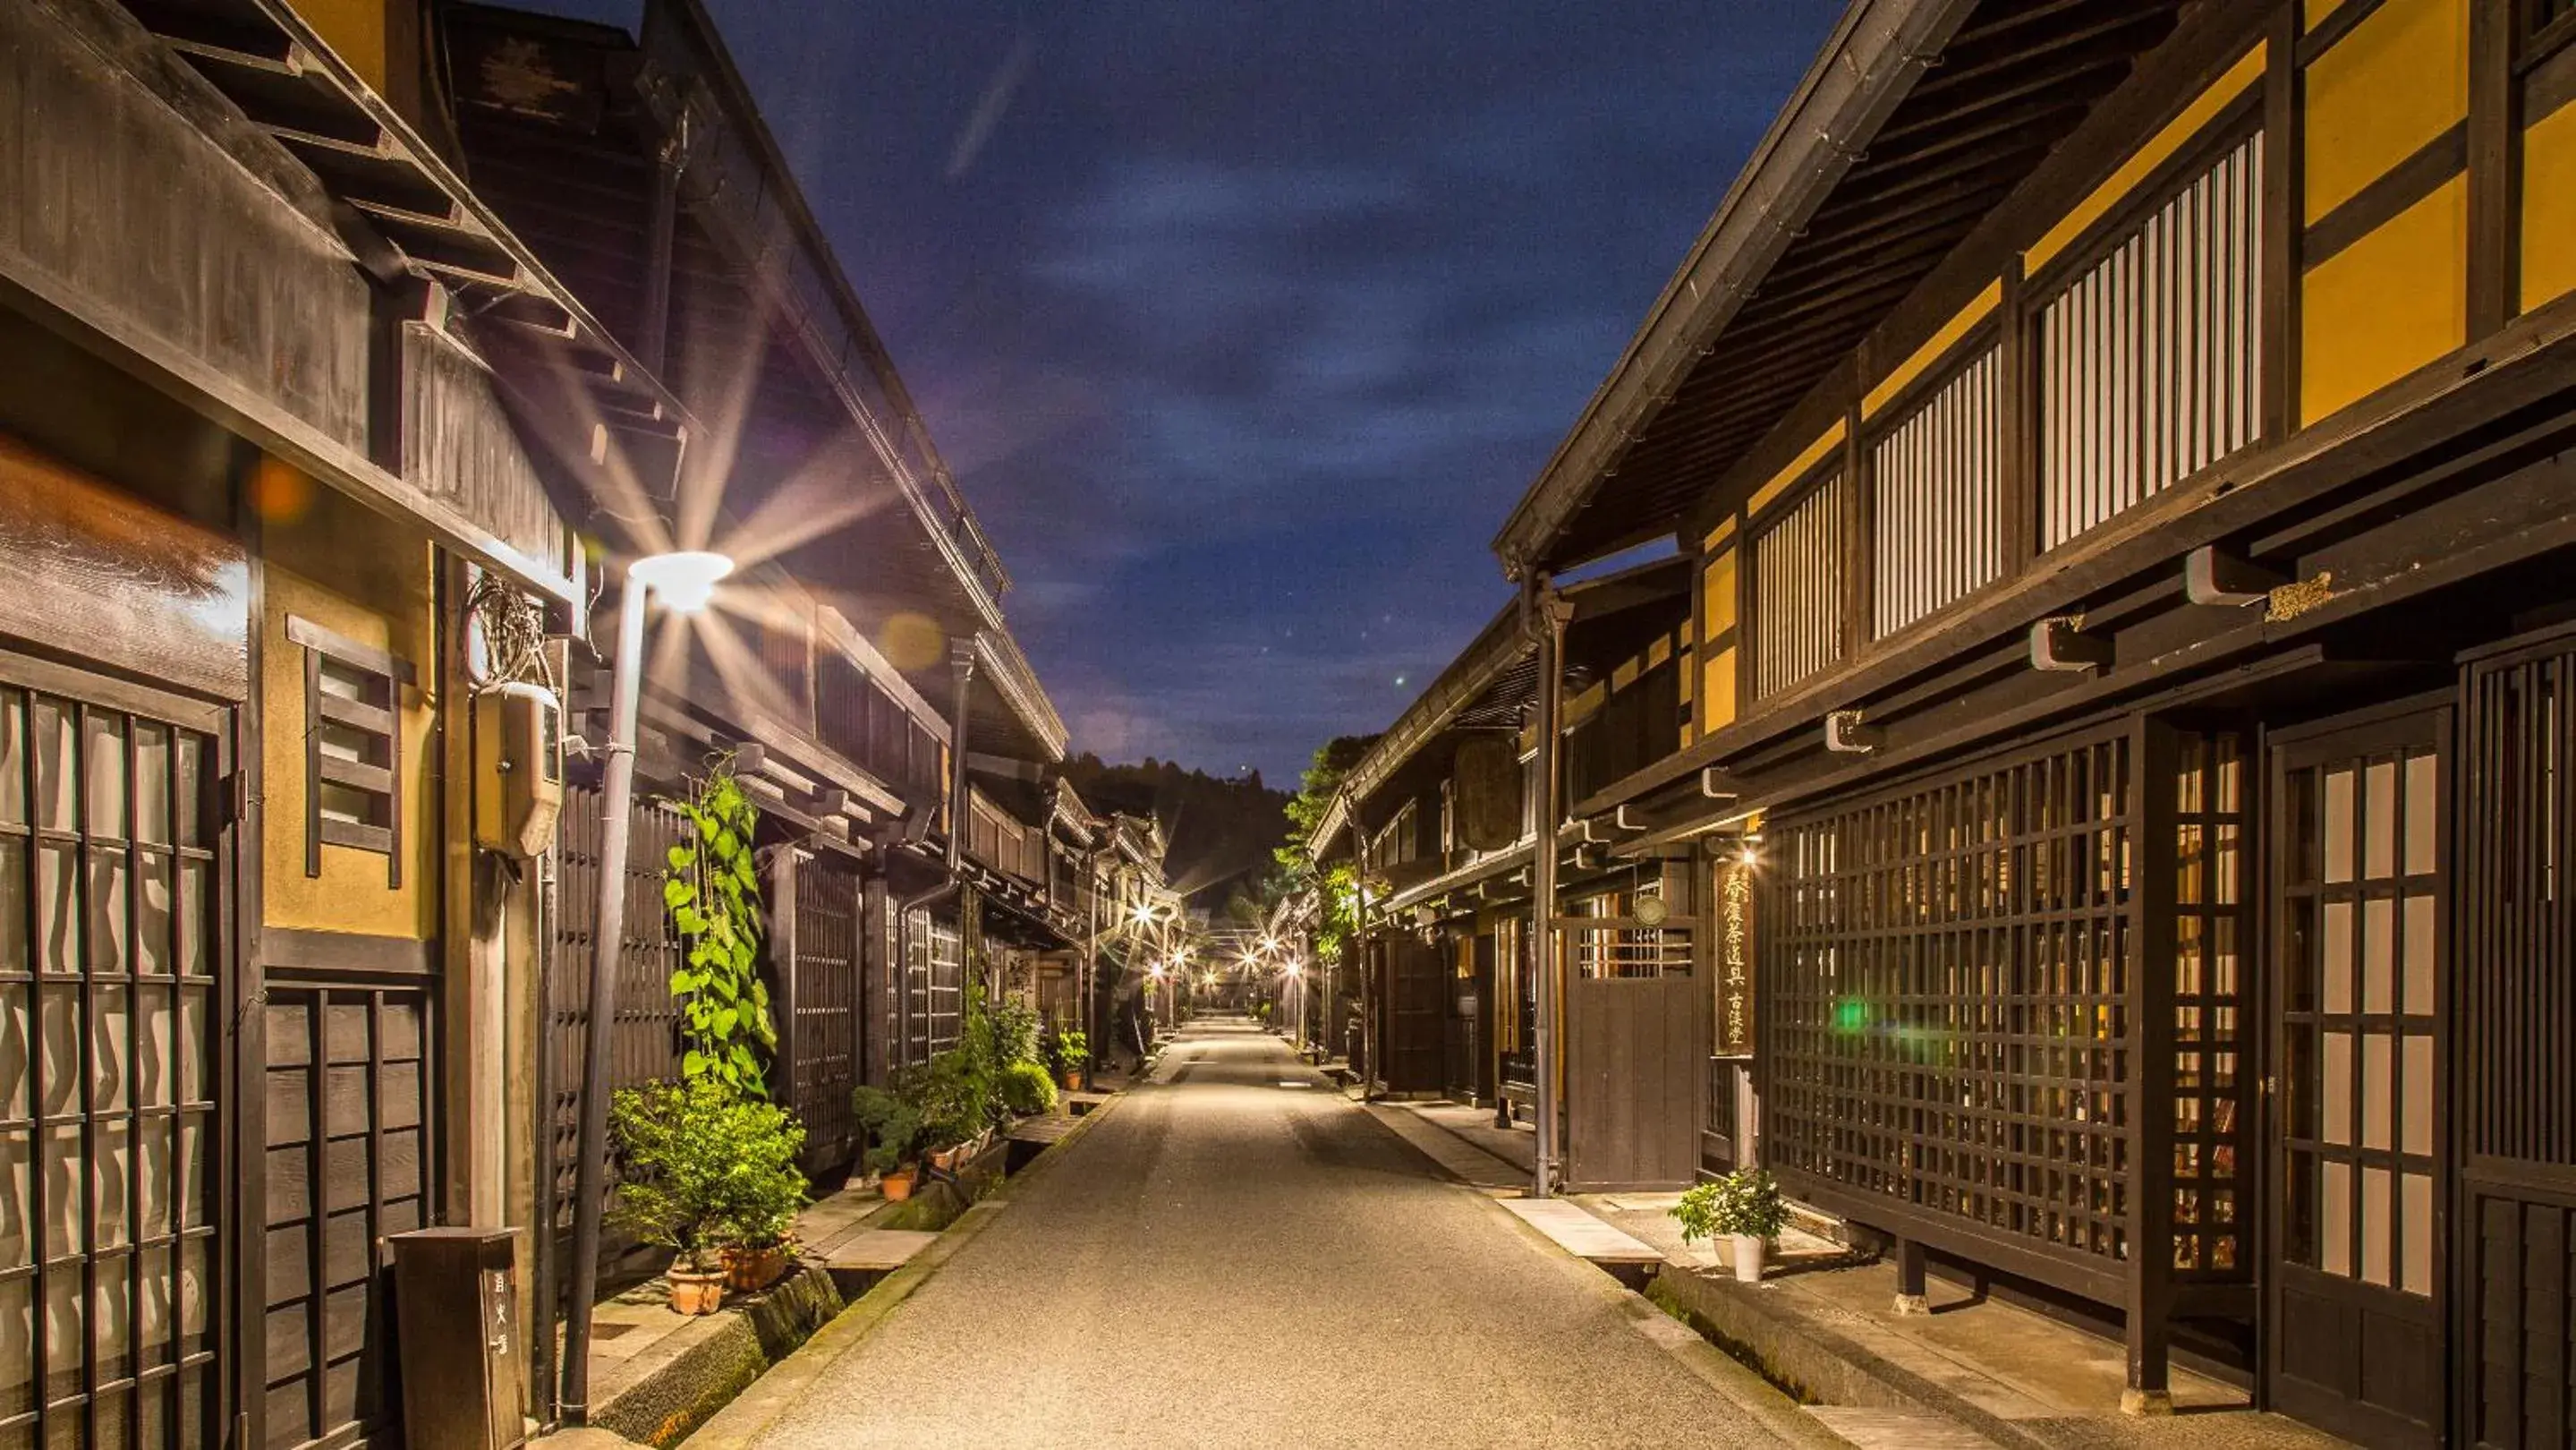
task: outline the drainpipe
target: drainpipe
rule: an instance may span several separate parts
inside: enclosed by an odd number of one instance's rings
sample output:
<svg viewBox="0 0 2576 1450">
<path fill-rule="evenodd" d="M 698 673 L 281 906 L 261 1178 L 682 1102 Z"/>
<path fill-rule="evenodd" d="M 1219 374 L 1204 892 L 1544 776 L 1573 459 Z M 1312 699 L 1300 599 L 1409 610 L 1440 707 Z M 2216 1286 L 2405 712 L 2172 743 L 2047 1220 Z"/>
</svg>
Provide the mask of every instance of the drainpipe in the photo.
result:
<svg viewBox="0 0 2576 1450">
<path fill-rule="evenodd" d="M 1562 963 L 1556 931 L 1557 833 L 1562 811 L 1560 745 L 1564 632 L 1572 611 L 1544 575 L 1532 574 L 1525 585 L 1524 598 L 1538 646 L 1536 759 L 1539 797 L 1533 863 L 1533 960 L 1537 982 L 1534 1054 L 1538 1112 L 1533 1197 L 1544 1199 L 1552 1195 L 1562 1149 L 1559 1140 L 1559 1012 L 1562 989 Z"/>
<path fill-rule="evenodd" d="M 1080 1017 L 1087 1050 L 1082 1066 L 1080 1078 L 1084 1092 L 1095 1090 L 1093 1064 L 1098 1052 L 1097 1023 L 1097 980 L 1101 932 L 1101 896 L 1099 862 L 1104 849 L 1096 844 L 1084 854 L 1084 894 L 1086 901 L 1087 945 L 1079 977 Z"/>
<path fill-rule="evenodd" d="M 1375 999 L 1366 957 L 1365 928 L 1367 905 L 1365 878 L 1366 835 L 1360 819 L 1357 797 L 1345 792 L 1343 799 L 1353 845 L 1355 890 L 1353 952 L 1362 988 L 1362 1044 L 1366 1052 L 1362 1081 L 1364 1102 L 1372 1100 L 1380 1062 L 1375 1031 Z"/>
<path fill-rule="evenodd" d="M 952 705 L 950 773 L 947 783 L 947 830 L 944 857 L 946 881 L 917 895 L 896 900 L 898 1033 L 908 1054 L 910 993 L 900 974 L 908 973 L 911 924 L 914 912 L 943 902 L 961 893 L 962 841 L 969 810 L 968 797 L 967 741 L 971 704 L 970 689 L 976 666 L 977 638 L 952 643 L 953 701 Z"/>
</svg>

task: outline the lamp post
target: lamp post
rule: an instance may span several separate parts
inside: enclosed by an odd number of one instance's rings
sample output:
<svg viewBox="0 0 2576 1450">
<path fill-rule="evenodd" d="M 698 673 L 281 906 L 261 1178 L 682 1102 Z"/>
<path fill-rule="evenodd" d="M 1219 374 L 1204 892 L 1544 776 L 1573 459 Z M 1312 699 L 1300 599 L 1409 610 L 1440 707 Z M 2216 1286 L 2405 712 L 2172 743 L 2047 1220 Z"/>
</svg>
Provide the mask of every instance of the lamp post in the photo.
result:
<svg viewBox="0 0 2576 1450">
<path fill-rule="evenodd" d="M 566 1425 L 587 1425 L 588 1359 L 604 1188 L 611 1037 L 616 1005 L 616 970 L 623 930 L 624 886 L 647 606 L 655 593 L 674 614 L 694 614 L 706 608 L 717 582 L 733 571 L 733 561 L 721 554 L 677 551 L 645 557 L 630 565 L 621 601 L 613 676 L 611 731 L 604 770 L 603 823 L 578 1146 L 570 1316 L 565 1333 L 560 1412 Z"/>
</svg>

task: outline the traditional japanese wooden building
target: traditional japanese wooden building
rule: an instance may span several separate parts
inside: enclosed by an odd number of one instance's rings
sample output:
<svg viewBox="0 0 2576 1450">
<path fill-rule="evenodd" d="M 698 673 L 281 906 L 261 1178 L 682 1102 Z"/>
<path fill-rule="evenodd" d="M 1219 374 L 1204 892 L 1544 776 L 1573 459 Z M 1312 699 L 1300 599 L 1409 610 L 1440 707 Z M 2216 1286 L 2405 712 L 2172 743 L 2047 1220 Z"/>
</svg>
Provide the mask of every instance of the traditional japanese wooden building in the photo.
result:
<svg viewBox="0 0 2576 1450">
<path fill-rule="evenodd" d="M 732 608 L 662 642 L 646 689 L 628 894 L 648 904 L 679 818 L 655 797 L 728 755 L 763 811 L 780 1094 L 808 1120 L 814 1170 L 847 1162 L 849 1088 L 940 1046 L 985 926 L 1065 935 L 1069 889 L 1030 858 L 1032 823 L 969 794 L 968 757 L 1049 763 L 1064 733 L 999 614 L 1003 576 L 698 11 L 654 6 L 651 67 L 615 32 L 579 31 L 569 51 L 545 22 L 376 0 L 210 0 L 182 5 L 30 0 L 0 18 L 0 702 L 0 1443 L 352 1445 L 399 1434 L 398 1357 L 383 1289 L 385 1237 L 431 1223 L 517 1228 L 533 1414 L 550 1419 L 559 1225 L 568 1218 L 602 816 L 594 764 L 573 753 L 558 836 L 527 860 L 504 859 L 511 828 L 479 790 L 497 739 L 475 702 L 502 683 L 538 688 L 576 732 L 603 703 L 588 625 L 636 553 L 712 541 L 744 557 Z M 649 905 L 627 912 L 617 1020 L 603 1038 L 619 1083 L 673 1072 L 670 923 Z M 565 53 L 592 64 L 585 100 L 635 125 L 637 74 L 683 98 L 695 152 L 628 128 L 582 154 L 514 83 Z M 475 155 L 495 140 L 526 168 L 581 153 L 555 212 L 530 202 L 531 176 Z M 630 174 L 645 225 L 573 225 Z M 470 47 L 534 37 L 497 70 Z M 623 143 L 653 147 L 631 172 L 602 159 Z"/>
<path fill-rule="evenodd" d="M 1533 585 L 1639 540 L 1676 534 L 1695 574 L 1687 741 L 1637 770 L 1573 789 L 1569 819 L 1622 845 L 1714 838 L 1711 865 L 1750 852 L 1759 1156 L 1796 1196 L 1896 1244 L 1909 1273 L 1927 1256 L 2120 1327 L 2136 1408 L 2159 1408 L 2176 1351 L 2242 1378 L 2260 1401 L 2370 1445 L 2567 1445 L 2576 1412 L 2576 913 L 2565 893 L 2576 484 L 2576 17 L 2561 0 L 2051 0 L 1858 0 L 1496 547 Z"/>
<path fill-rule="evenodd" d="M 1498 1120 L 1528 1122 L 1538 1106 L 1538 969 L 1532 948 L 1539 660 L 1530 610 L 1508 604 L 1358 761 L 1312 840 L 1318 862 L 1359 860 L 1367 898 L 1356 983 L 1362 1024 L 1355 1043 L 1337 1043 L 1377 1092 L 1439 1095 L 1498 1108 Z M 1709 954 L 1723 933 L 1708 913 L 1716 899 L 1689 840 L 1622 849 L 1606 827 L 1570 821 L 1560 825 L 1557 931 L 1567 967 L 1559 1005 L 1563 1049 L 1554 1062 L 1563 1102 L 1564 1185 L 1581 1190 L 1684 1186 L 1703 1168 L 1732 1168 L 1732 1093 L 1715 1098 L 1711 1074 L 1733 1075 L 1741 1049 L 1713 1058 Z M 1670 754 L 1685 738 L 1691 703 L 1684 661 L 1693 570 L 1684 560 L 1664 560 L 1564 588 L 1556 597 L 1564 607 L 1559 759 L 1571 789 L 1588 793 Z"/>
</svg>

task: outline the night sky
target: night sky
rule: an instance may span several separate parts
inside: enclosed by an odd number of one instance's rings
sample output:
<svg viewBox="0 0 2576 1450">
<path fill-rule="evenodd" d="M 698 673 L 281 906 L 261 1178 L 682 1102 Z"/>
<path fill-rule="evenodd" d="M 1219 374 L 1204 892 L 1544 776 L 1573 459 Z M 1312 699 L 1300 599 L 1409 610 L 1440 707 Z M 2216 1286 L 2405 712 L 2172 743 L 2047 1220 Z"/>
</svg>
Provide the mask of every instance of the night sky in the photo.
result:
<svg viewBox="0 0 2576 1450">
<path fill-rule="evenodd" d="M 1119 761 L 1154 755 L 1225 775 L 1250 766 L 1287 785 L 1323 738 L 1384 728 L 1510 595 L 1487 543 L 1600 382 L 1821 42 L 1840 6 L 1829 0 L 1330 0 L 1031 3 L 709 0 L 713 12 L 951 466 L 1017 582 L 1006 612 L 1082 749 Z M 618 0 L 535 0 L 541 7 L 625 21 Z"/>
</svg>

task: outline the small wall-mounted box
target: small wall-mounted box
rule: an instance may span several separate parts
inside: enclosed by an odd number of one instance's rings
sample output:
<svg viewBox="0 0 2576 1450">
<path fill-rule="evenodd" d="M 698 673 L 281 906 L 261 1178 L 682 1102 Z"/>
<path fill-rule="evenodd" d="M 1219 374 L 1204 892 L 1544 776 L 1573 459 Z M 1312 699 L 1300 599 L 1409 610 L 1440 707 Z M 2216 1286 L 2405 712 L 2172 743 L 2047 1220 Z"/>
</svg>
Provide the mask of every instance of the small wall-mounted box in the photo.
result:
<svg viewBox="0 0 2576 1450">
<path fill-rule="evenodd" d="M 541 686 L 513 681 L 490 688 L 475 698 L 475 830 L 477 846 L 523 859 L 540 855 L 552 842 L 564 795 L 562 716 L 557 696 Z"/>
</svg>

